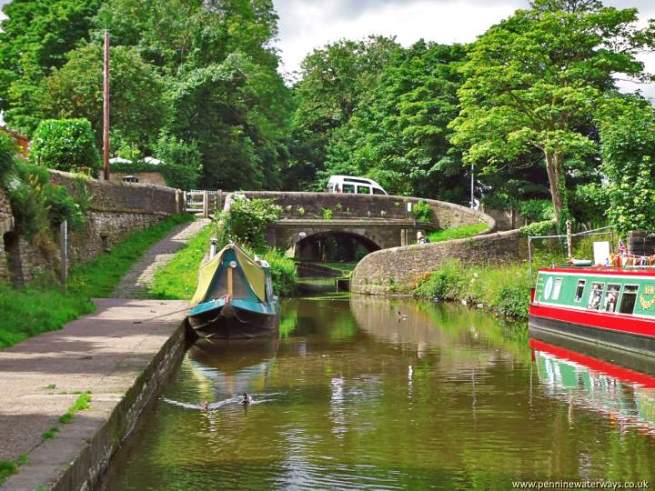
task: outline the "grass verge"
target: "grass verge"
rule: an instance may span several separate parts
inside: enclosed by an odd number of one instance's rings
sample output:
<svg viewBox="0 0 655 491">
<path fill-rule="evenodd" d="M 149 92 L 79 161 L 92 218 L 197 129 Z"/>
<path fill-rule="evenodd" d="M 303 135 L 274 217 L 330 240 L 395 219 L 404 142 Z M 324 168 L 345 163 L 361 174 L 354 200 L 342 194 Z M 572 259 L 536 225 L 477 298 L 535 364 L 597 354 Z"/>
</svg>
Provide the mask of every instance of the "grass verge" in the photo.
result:
<svg viewBox="0 0 655 491">
<path fill-rule="evenodd" d="M 479 223 L 477 224 L 467 225 L 448 229 L 435 231 L 428 234 L 428 238 L 430 242 L 440 242 L 448 240 L 458 239 L 471 237 L 479 234 L 485 231 L 490 227 L 487 224 Z"/>
<path fill-rule="evenodd" d="M 220 236 L 217 232 L 216 224 L 212 223 L 204 228 L 181 249 L 170 262 L 155 272 L 154 279 L 149 291 L 150 296 L 157 299 L 176 299 L 189 300 L 196 290 L 198 270 L 205 255 L 207 254 L 211 237 Z M 290 296 L 296 291 L 297 279 L 295 263 L 277 250 L 268 250 L 257 254 L 270 264 L 274 291 L 281 296 Z M 247 247 L 242 247 L 249 255 L 254 256 L 255 252 Z"/>
<path fill-rule="evenodd" d="M 22 454 L 15 460 L 0 460 L 0 486 L 12 475 L 18 472 L 19 467 L 27 463 L 28 459 L 27 454 Z"/>
<path fill-rule="evenodd" d="M 2 317 L 0 324 L 0 348 L 8 347 L 35 335 L 45 332 L 59 329 L 67 323 L 83 315 L 93 312 L 95 308 L 91 298 L 110 297 L 116 285 L 133 264 L 154 244 L 165 237 L 174 226 L 190 221 L 193 218 L 185 214 L 168 218 L 145 230 L 132 233 L 108 253 L 102 255 L 91 261 L 72 268 L 66 291 L 51 277 L 45 276 L 36 280 L 24 288 L 17 290 L 6 284 L 0 283 L 0 310 Z"/>
<path fill-rule="evenodd" d="M 417 297 L 432 299 L 436 298 L 447 301 L 464 301 L 468 304 L 480 304 L 484 307 L 506 317 L 518 320 L 527 320 L 528 316 L 529 292 L 533 282 L 526 263 L 502 264 L 486 266 L 465 265 L 458 261 L 453 260 L 445 263 L 439 270 L 432 273 L 418 285 L 414 292 Z"/>
</svg>

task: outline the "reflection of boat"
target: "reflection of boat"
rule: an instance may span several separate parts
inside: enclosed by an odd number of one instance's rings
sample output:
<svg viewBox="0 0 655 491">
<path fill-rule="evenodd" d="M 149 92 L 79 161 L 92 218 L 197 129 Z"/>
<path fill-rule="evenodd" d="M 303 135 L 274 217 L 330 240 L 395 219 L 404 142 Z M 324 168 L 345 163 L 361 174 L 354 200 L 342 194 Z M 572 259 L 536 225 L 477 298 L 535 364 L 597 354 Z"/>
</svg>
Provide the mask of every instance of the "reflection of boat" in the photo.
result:
<svg viewBox="0 0 655 491">
<path fill-rule="evenodd" d="M 279 300 L 273 293 L 270 266 L 264 261 L 250 258 L 234 244 L 230 244 L 200 267 L 197 289 L 192 301 L 195 306 L 189 310 L 187 317 L 189 324 L 199 336 L 211 338 L 248 338 L 272 333 L 277 329 L 279 322 Z"/>
<path fill-rule="evenodd" d="M 209 368 L 216 369 L 227 374 L 233 374 L 245 369 L 269 363 L 276 356 L 280 340 L 276 337 L 261 337 L 254 339 L 240 339 L 212 341 L 204 339 L 198 340 L 189 350 L 189 356 L 191 360 Z"/>
<path fill-rule="evenodd" d="M 652 354 L 655 350 L 655 271 L 644 271 L 615 268 L 549 268 L 540 270 L 530 306 L 530 329 L 562 333 L 574 337 L 627 350 Z"/>
<path fill-rule="evenodd" d="M 570 403 L 609 415 L 621 424 L 643 427 L 650 432 L 655 432 L 655 376 L 635 371 L 589 355 L 551 344 L 532 338 L 530 342 L 539 378 L 549 388 L 549 393 Z"/>
</svg>

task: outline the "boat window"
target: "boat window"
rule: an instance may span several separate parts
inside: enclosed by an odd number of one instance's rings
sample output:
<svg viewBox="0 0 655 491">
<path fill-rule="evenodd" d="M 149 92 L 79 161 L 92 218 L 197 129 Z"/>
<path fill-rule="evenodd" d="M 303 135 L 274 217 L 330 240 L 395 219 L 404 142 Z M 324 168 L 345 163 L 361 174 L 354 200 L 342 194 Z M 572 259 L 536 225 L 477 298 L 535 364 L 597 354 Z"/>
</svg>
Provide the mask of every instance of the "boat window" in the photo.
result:
<svg viewBox="0 0 655 491">
<path fill-rule="evenodd" d="M 620 313 L 629 314 L 633 313 L 639 287 L 636 285 L 625 285 L 623 293 L 621 300 Z"/>
<path fill-rule="evenodd" d="M 603 310 L 610 312 L 615 312 L 618 301 L 618 298 L 620 290 L 620 284 L 609 284 L 607 288 L 607 292 L 604 299 L 603 306 Z"/>
<path fill-rule="evenodd" d="M 371 188 L 368 186 L 357 185 L 357 193 L 360 194 L 371 194 Z"/>
<path fill-rule="evenodd" d="M 580 302 L 582 299 L 583 294 L 586 283 L 586 280 L 583 279 L 578 281 L 575 296 L 575 302 Z"/>
<path fill-rule="evenodd" d="M 352 184 L 348 184 L 344 183 L 343 186 L 343 193 L 355 193 L 355 186 Z"/>
<path fill-rule="evenodd" d="M 604 283 L 592 283 L 592 290 L 588 306 L 589 309 L 598 310 L 601 304 L 601 299 L 604 287 Z"/>
<path fill-rule="evenodd" d="M 556 278 L 554 282 L 554 284 L 552 294 L 552 299 L 554 300 L 558 300 L 561 291 L 562 279 L 563 278 Z"/>
</svg>

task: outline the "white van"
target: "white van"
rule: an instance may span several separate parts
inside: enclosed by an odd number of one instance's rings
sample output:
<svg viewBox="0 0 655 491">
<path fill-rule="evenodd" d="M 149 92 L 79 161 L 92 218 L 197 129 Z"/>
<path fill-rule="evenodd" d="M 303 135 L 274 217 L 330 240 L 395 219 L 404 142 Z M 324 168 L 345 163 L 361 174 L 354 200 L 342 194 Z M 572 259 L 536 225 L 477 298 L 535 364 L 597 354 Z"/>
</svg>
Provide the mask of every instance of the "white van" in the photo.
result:
<svg viewBox="0 0 655 491">
<path fill-rule="evenodd" d="M 329 178 L 326 191 L 332 193 L 372 194 L 379 195 L 387 195 L 388 193 L 377 183 L 371 179 L 349 176 L 336 175 Z"/>
</svg>

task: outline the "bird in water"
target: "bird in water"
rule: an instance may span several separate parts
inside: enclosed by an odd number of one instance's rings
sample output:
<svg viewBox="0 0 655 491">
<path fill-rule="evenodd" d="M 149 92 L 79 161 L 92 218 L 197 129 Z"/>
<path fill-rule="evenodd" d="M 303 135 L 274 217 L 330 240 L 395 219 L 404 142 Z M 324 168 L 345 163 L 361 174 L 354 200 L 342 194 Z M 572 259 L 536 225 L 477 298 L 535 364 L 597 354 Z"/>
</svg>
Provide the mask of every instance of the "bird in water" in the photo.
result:
<svg viewBox="0 0 655 491">
<path fill-rule="evenodd" d="M 205 412 L 209 410 L 209 405 L 208 401 L 203 401 L 200 405 L 200 410 Z"/>
<path fill-rule="evenodd" d="M 398 321 L 405 320 L 406 320 L 408 316 L 400 311 L 401 310 L 397 310 L 397 315 Z"/>
<path fill-rule="evenodd" d="M 246 392 L 244 392 L 242 396 L 242 401 L 241 399 L 240 404 L 245 406 L 250 404 L 253 402 L 253 398 Z"/>
</svg>

